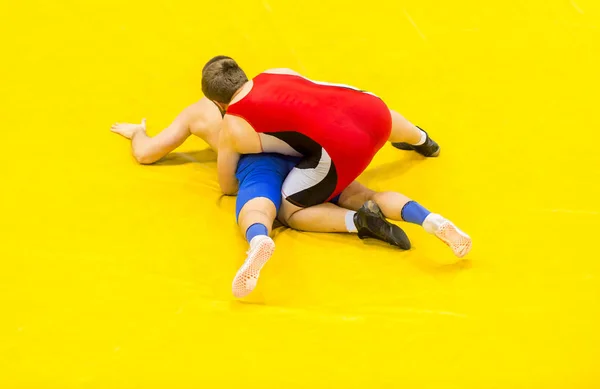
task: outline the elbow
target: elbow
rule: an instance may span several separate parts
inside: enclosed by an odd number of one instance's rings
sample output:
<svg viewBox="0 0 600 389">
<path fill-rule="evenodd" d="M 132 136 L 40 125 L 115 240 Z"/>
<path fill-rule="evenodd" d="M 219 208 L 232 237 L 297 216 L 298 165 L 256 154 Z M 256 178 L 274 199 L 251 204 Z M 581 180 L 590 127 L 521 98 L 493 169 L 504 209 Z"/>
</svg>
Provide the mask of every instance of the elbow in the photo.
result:
<svg viewBox="0 0 600 389">
<path fill-rule="evenodd" d="M 156 158 L 149 153 L 144 151 L 145 150 L 135 150 L 133 154 L 136 160 L 139 164 L 146 165 L 156 162 Z"/>
<path fill-rule="evenodd" d="M 232 188 L 223 188 L 222 190 L 223 194 L 229 196 L 233 196 L 237 194 L 237 188 L 230 187 Z"/>
<path fill-rule="evenodd" d="M 135 158 L 138 163 L 144 165 L 148 165 L 154 163 L 155 161 L 147 156 L 143 155 L 135 155 Z"/>
<path fill-rule="evenodd" d="M 229 196 L 233 196 L 237 194 L 238 190 L 238 185 L 236 184 L 232 184 L 228 185 L 221 185 L 221 189 L 223 194 Z"/>
</svg>

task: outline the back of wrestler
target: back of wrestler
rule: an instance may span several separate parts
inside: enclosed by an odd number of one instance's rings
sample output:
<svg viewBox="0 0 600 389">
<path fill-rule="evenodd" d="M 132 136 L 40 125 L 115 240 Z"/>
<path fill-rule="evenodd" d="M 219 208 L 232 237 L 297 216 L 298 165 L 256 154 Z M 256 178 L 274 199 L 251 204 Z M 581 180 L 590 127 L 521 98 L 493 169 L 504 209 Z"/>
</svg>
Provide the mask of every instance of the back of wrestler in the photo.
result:
<svg viewBox="0 0 600 389">
<path fill-rule="evenodd" d="M 234 98 L 227 108 L 227 114 L 241 118 L 258 134 L 263 152 L 273 152 L 291 155 L 302 155 L 304 158 L 290 175 L 284 186 L 284 195 L 293 203 L 303 207 L 319 204 L 336 196 L 366 169 L 374 156 L 390 137 L 391 119 L 390 111 L 382 100 L 371 94 L 343 85 L 315 82 L 298 75 L 264 72 L 255 77 L 247 94 Z"/>
</svg>

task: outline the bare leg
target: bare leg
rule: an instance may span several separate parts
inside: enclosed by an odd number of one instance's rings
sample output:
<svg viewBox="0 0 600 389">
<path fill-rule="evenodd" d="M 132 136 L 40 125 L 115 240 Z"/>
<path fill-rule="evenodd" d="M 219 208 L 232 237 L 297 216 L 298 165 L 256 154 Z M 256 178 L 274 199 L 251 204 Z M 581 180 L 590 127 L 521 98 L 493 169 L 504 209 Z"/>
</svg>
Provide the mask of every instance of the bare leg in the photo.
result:
<svg viewBox="0 0 600 389">
<path fill-rule="evenodd" d="M 399 221 L 404 221 L 402 215 L 403 207 L 413 200 L 397 192 L 376 192 L 355 181 L 342 192 L 339 202 L 340 206 L 350 209 L 356 209 L 362 205 L 365 201 L 371 200 L 378 204 L 384 215 L 388 218 Z M 459 229 L 450 221 L 438 214 L 433 213 L 429 213 L 421 225 L 427 232 L 435 235 L 453 250 L 454 254 L 458 257 L 463 257 L 470 251 L 472 244 L 471 238 Z"/>
<path fill-rule="evenodd" d="M 247 229 L 252 225 L 258 223 L 262 224 L 267 227 L 269 236 L 276 216 L 276 208 L 272 201 L 264 197 L 258 197 L 249 201 L 242 207 L 238 219 L 238 223 L 241 233 L 245 236 Z"/>
<path fill-rule="evenodd" d="M 326 203 L 304 208 L 296 206 L 284 199 L 279 215 L 279 220 L 290 227 L 301 231 L 318 232 L 342 232 L 357 233 L 360 238 L 375 238 L 406 250 L 410 248 L 410 242 L 404 231 L 397 226 L 388 222 L 385 218 L 377 204 L 372 201 L 368 201 L 359 208 L 357 212 L 344 209 L 331 203 Z"/>
<path fill-rule="evenodd" d="M 439 145 L 434 141 L 422 130 L 410 122 L 396 111 L 390 110 L 392 118 L 392 128 L 389 140 L 392 144 L 395 147 L 402 150 L 413 150 L 426 157 L 436 157 L 439 155 L 440 149 Z"/>
<path fill-rule="evenodd" d="M 269 236 L 276 216 L 276 208 L 272 201 L 264 197 L 258 197 L 248 201 L 241 210 L 238 219 L 238 224 L 243 235 L 246 236 L 249 227 L 255 224 L 259 224 L 264 225 L 267 229 L 267 235 L 258 235 L 251 239 L 249 248 L 245 262 L 237 272 L 232 284 L 232 291 L 235 297 L 241 298 L 247 295 L 255 288 L 262 268 L 271 257 L 275 249 L 275 244 Z"/>
<path fill-rule="evenodd" d="M 392 118 L 392 129 L 389 141 L 394 143 L 399 142 L 403 142 L 411 144 L 417 144 L 420 142 L 422 133 L 421 130 L 411 123 L 409 121 L 396 111 L 390 110 Z"/>
<path fill-rule="evenodd" d="M 352 210 L 357 210 L 367 201 L 371 200 L 378 204 L 385 216 L 390 219 L 398 221 L 403 221 L 401 214 L 403 208 L 411 199 L 397 192 L 377 192 L 370 189 L 355 181 L 344 190 L 341 195 L 338 203 L 341 207 Z"/>
<path fill-rule="evenodd" d="M 321 232 L 325 233 L 330 232 L 357 232 L 353 230 L 351 225 L 349 229 L 346 224 L 346 218 L 349 212 L 348 210 L 335 205 L 331 203 L 325 203 L 306 208 L 300 208 L 284 200 L 280 213 L 280 219 L 290 227 L 300 231 Z"/>
</svg>

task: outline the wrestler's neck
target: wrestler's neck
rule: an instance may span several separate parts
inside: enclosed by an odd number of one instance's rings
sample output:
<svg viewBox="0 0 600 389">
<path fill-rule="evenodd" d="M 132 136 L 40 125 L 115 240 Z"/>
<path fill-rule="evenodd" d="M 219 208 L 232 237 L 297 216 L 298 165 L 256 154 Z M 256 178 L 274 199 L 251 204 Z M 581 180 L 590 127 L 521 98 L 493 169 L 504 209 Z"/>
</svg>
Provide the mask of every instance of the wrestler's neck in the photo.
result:
<svg viewBox="0 0 600 389">
<path fill-rule="evenodd" d="M 228 104 L 217 102 L 216 103 L 221 107 L 223 111 L 227 110 L 228 106 L 234 104 L 242 99 L 251 91 L 253 84 L 252 80 L 251 80 L 247 82 L 240 88 L 235 92 L 230 103 Z"/>
</svg>

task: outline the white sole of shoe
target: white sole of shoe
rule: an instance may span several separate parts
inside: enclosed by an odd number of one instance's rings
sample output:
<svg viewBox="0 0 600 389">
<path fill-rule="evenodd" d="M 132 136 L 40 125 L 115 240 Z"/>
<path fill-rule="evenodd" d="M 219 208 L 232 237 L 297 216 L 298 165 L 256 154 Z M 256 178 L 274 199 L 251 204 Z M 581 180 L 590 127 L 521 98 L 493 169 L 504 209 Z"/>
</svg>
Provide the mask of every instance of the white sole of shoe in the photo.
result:
<svg viewBox="0 0 600 389">
<path fill-rule="evenodd" d="M 472 239 L 466 234 L 459 229 L 452 223 L 448 221 L 440 226 L 439 230 L 436 232 L 436 236 L 452 249 L 452 250 L 457 257 L 462 258 L 467 255 L 470 251 L 472 247 Z"/>
<path fill-rule="evenodd" d="M 250 251 L 246 260 L 235 276 L 232 285 L 232 292 L 235 297 L 240 298 L 244 297 L 250 293 L 255 289 L 261 270 L 271 257 L 275 249 L 275 243 L 269 238 L 261 241 Z"/>
</svg>

